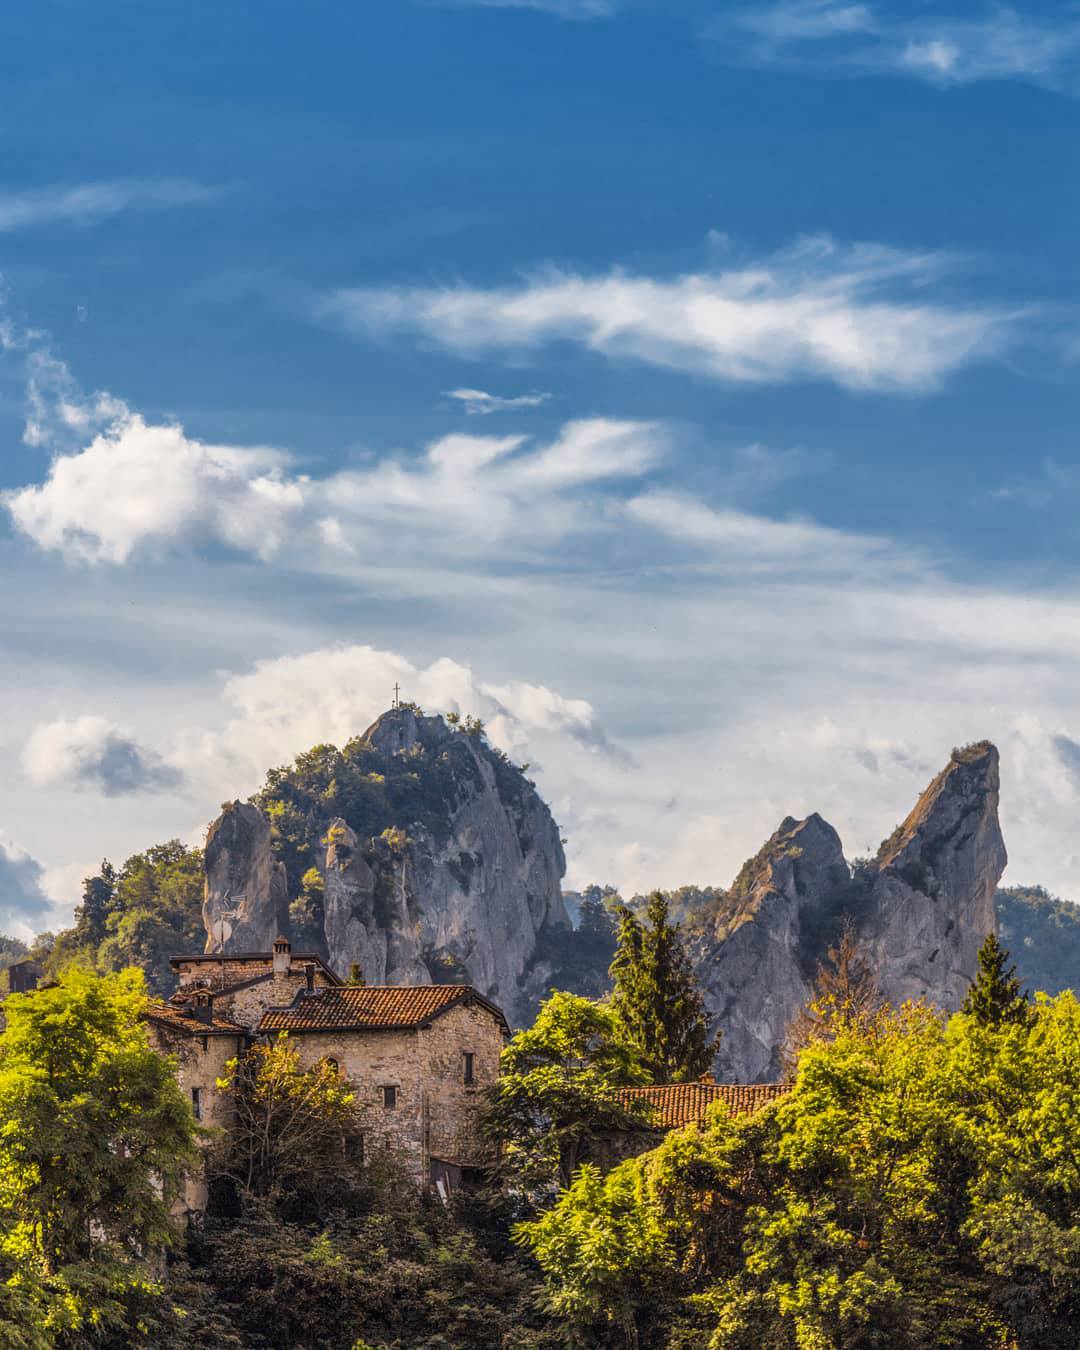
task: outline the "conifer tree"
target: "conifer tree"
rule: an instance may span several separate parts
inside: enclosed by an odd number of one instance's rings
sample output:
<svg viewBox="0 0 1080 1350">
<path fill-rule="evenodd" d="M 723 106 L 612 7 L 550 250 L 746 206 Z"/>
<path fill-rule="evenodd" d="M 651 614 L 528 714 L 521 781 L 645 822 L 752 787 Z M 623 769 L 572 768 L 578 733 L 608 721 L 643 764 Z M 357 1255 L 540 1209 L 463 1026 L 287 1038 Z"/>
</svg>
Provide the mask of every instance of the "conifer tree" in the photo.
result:
<svg viewBox="0 0 1080 1350">
<path fill-rule="evenodd" d="M 800 1052 L 815 1041 L 832 1041 L 841 1029 L 868 1028 L 883 1005 L 871 959 L 860 942 L 854 922 L 849 918 L 844 922 L 839 938 L 817 964 L 811 999 L 796 1015 L 788 1027 L 782 1058 L 782 1068 L 786 1076 L 794 1077 Z"/>
<path fill-rule="evenodd" d="M 706 1072 L 716 1051 L 716 1040 L 710 1040 L 708 1021 L 702 997 L 681 940 L 679 925 L 670 924 L 667 898 L 659 890 L 651 895 L 644 924 L 627 909 L 620 920 L 618 946 L 610 970 L 614 985 L 611 1003 L 625 1038 L 638 1049 L 644 1063 L 657 1082 L 691 1081 Z"/>
<path fill-rule="evenodd" d="M 1022 1024 L 1030 1020 L 1031 1006 L 1015 973 L 1015 965 L 1009 965 L 1009 954 L 992 933 L 987 936 L 978 953 L 979 971 L 968 992 L 962 1010 L 982 1025 L 990 1027 Z"/>
</svg>

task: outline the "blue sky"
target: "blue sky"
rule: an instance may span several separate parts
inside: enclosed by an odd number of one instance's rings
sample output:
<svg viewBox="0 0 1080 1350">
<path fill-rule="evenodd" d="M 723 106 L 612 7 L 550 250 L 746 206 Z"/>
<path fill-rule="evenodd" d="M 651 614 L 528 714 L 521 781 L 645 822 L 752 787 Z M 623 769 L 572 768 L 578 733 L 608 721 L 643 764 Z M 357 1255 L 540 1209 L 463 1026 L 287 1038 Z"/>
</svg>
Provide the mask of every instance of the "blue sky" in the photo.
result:
<svg viewBox="0 0 1080 1350">
<path fill-rule="evenodd" d="M 347 737 L 384 706 L 395 678 L 429 707 L 481 712 L 502 745 L 531 762 L 568 838 L 572 882 L 723 883 L 784 814 L 822 810 L 855 854 L 877 844 L 955 743 L 989 734 L 1000 743 L 1010 876 L 1080 896 L 1080 736 L 1077 494 L 1080 13 L 1060 6 L 649 3 L 645 0 L 198 6 L 166 0 L 140 6 L 13 1 L 0 16 L 0 563 L 4 568 L 0 844 L 9 923 L 57 922 L 87 867 L 176 833 L 195 840 L 218 804 L 315 739 Z"/>
</svg>

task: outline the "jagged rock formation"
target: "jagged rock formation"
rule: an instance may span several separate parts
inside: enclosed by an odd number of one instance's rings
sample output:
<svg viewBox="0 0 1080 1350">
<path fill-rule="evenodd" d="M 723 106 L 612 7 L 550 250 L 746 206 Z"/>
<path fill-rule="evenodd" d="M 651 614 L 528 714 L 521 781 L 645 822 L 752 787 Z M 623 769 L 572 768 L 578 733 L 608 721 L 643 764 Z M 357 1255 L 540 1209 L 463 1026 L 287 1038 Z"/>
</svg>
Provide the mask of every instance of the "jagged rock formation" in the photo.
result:
<svg viewBox="0 0 1080 1350">
<path fill-rule="evenodd" d="M 265 949 L 277 928 L 291 924 L 294 942 L 315 947 L 343 977 L 357 964 L 367 983 L 468 982 L 498 1001 L 512 1021 L 525 1022 L 545 988 L 571 930 L 559 888 L 566 864 L 557 825 L 531 783 L 470 725 L 457 729 L 407 706 L 388 712 L 342 750 L 318 746 L 289 769 L 272 773 L 256 805 L 233 806 L 213 825 L 208 842 L 205 916 L 211 949 L 236 950 L 256 937 Z M 224 941 L 219 938 L 226 891 L 246 898 L 235 920 L 225 918 Z"/>
<path fill-rule="evenodd" d="M 286 876 L 284 869 L 272 856 L 270 825 L 260 810 L 251 804 L 236 801 L 226 806 L 208 831 L 205 847 L 206 882 L 202 918 L 208 934 L 206 950 L 268 951 L 275 936 L 283 930 L 288 921 Z"/>
<path fill-rule="evenodd" d="M 717 1061 L 717 1074 L 726 1081 L 766 1081 L 780 1077 L 787 1027 L 811 995 L 815 966 L 848 917 L 875 969 L 881 997 L 893 1003 L 922 998 L 951 1011 L 959 1005 L 975 972 L 977 949 L 988 933 L 997 930 L 993 896 L 1007 858 L 998 823 L 998 753 L 992 745 L 983 743 L 958 751 L 922 795 L 911 814 L 880 849 L 876 859 L 853 870 L 846 864 L 837 832 L 816 814 L 802 821 L 786 819 L 719 902 L 689 922 L 687 937 L 709 1008 L 723 1036 Z"/>
</svg>

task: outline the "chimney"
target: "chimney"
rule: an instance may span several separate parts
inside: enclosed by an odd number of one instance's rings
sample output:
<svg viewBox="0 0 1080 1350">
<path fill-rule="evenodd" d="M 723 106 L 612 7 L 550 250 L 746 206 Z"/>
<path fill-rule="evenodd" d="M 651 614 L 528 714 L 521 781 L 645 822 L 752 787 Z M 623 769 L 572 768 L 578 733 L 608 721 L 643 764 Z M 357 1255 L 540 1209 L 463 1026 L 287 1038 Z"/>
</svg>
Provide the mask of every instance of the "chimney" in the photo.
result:
<svg viewBox="0 0 1080 1350">
<path fill-rule="evenodd" d="M 306 982 L 306 992 L 310 994 L 315 992 L 315 972 L 316 968 L 314 963 L 309 962 L 304 965 L 304 971 Z"/>
<path fill-rule="evenodd" d="M 213 1020 L 213 994 L 207 990 L 199 990 L 194 997 L 194 1011 L 196 1019 L 206 1025 L 211 1025 Z"/>
<path fill-rule="evenodd" d="M 291 944 L 287 938 L 280 936 L 273 941 L 273 962 L 272 967 L 274 976 L 288 975 L 291 965 Z"/>
</svg>

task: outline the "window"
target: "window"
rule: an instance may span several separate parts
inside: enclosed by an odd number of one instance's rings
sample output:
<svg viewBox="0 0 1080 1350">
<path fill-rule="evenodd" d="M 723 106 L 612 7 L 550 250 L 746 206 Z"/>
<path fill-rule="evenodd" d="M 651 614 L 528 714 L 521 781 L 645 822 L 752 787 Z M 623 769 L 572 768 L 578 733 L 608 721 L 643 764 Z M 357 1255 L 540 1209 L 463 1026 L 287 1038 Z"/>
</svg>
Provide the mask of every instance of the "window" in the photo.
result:
<svg viewBox="0 0 1080 1350">
<path fill-rule="evenodd" d="M 329 1056 L 324 1058 L 323 1063 L 327 1069 L 335 1074 L 339 1074 L 340 1070 L 339 1062 L 334 1058 Z"/>
<path fill-rule="evenodd" d="M 395 1109 L 397 1102 L 397 1086 L 387 1085 L 382 1087 L 383 1105 L 385 1109 Z"/>
<path fill-rule="evenodd" d="M 191 1091 L 193 1114 L 196 1120 L 202 1120 L 201 1095 L 201 1088 L 197 1087 L 193 1087 Z"/>
<path fill-rule="evenodd" d="M 475 1082 L 474 1073 L 474 1056 L 473 1052 L 465 1052 L 463 1055 L 464 1066 L 463 1067 L 463 1080 L 466 1085 L 471 1085 Z"/>
</svg>

